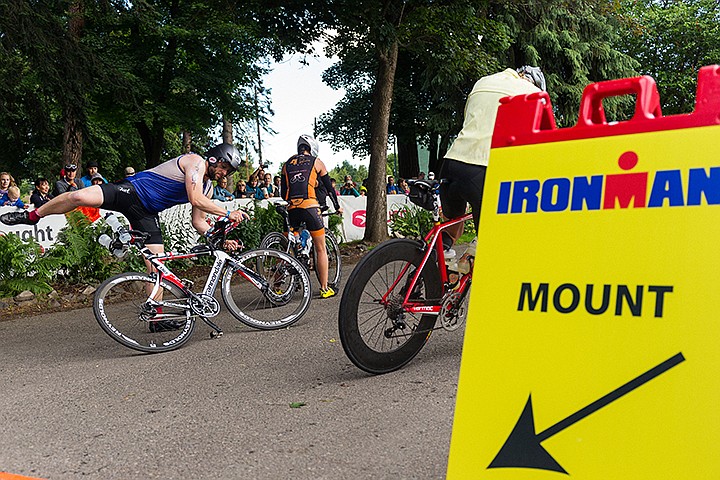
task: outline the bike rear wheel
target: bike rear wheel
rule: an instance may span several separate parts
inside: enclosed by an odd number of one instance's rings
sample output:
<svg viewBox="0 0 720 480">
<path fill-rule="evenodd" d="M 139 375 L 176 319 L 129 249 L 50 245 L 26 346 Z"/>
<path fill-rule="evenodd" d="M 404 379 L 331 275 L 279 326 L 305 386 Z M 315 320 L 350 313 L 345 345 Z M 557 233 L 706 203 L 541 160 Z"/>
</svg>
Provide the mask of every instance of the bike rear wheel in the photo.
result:
<svg viewBox="0 0 720 480">
<path fill-rule="evenodd" d="M 194 319 L 188 308 L 164 305 L 160 308 L 149 305 L 147 301 L 150 292 L 155 282 L 155 277 L 144 273 L 130 272 L 117 275 L 106 280 L 96 291 L 93 306 L 95 317 L 102 329 L 112 338 L 126 347 L 143 352 L 156 353 L 177 349 L 189 340 L 194 328 Z M 162 301 L 187 306 L 187 297 L 181 289 L 171 283 L 162 281 Z"/>
<path fill-rule="evenodd" d="M 409 362 L 420 352 L 430 335 L 436 320 L 436 315 L 420 315 L 404 312 L 402 305 L 406 290 L 415 271 L 419 267 L 423 257 L 422 243 L 407 239 L 398 239 L 383 243 L 367 255 L 356 265 L 345 286 L 339 312 L 339 334 L 342 345 L 348 357 L 358 368 L 373 374 L 383 374 L 399 369 Z M 439 302 L 442 295 L 442 285 L 436 264 L 431 262 L 425 266 L 412 295 L 413 300 L 435 299 Z M 387 294 L 387 302 L 380 300 Z"/>
<path fill-rule="evenodd" d="M 251 327 L 263 330 L 273 330 L 290 326 L 301 318 L 309 307 L 312 292 L 309 274 L 295 258 L 281 251 L 270 249 L 259 249 L 245 252 L 233 258 L 233 263 L 225 269 L 221 282 L 221 293 L 228 310 L 241 322 Z M 258 288 L 252 280 L 260 282 L 264 285 Z"/>
<path fill-rule="evenodd" d="M 331 288 L 335 289 L 339 288 L 342 274 L 341 269 L 341 258 L 339 246 L 333 234 L 326 230 L 326 247 L 328 259 L 328 284 Z"/>
</svg>

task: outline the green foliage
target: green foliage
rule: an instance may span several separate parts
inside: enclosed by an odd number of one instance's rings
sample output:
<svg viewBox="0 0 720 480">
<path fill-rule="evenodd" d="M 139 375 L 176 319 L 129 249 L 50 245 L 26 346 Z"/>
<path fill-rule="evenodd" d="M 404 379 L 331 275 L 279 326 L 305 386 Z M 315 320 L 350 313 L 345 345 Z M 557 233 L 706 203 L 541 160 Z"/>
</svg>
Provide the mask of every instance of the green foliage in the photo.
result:
<svg viewBox="0 0 720 480">
<path fill-rule="evenodd" d="M 368 174 L 367 166 L 363 165 L 355 166 L 351 164 L 346 160 L 329 172 L 330 177 L 336 180 L 336 189 L 341 186 L 346 175 L 351 175 L 353 179 L 359 186 L 363 180 L 367 178 Z"/>
<path fill-rule="evenodd" d="M 390 214 L 389 225 L 392 233 L 398 236 L 409 238 L 422 239 L 433 227 L 433 223 L 432 213 L 428 211 L 410 204 L 403 204 L 396 209 L 392 209 Z"/>
<path fill-rule="evenodd" d="M 343 220 L 341 216 L 337 215 L 332 215 L 328 217 L 328 228 L 330 232 L 332 232 L 339 244 L 344 241 L 342 234 L 341 228 Z"/>
<path fill-rule="evenodd" d="M 241 222 L 231 233 L 229 238 L 240 240 L 247 249 L 251 249 L 258 248 L 264 236 L 271 231 L 283 231 L 283 222 L 282 218 L 277 212 L 273 203 L 269 203 L 265 208 L 261 207 L 259 202 L 254 202 L 251 217 L 248 221 Z"/>
<path fill-rule="evenodd" d="M 657 82 L 664 114 L 690 113 L 694 107 L 698 70 L 703 66 L 720 63 L 720 6 L 716 0 L 672 0 L 661 2 L 653 0 L 640 0 L 631 2 L 619 2 L 622 19 L 621 40 L 617 47 L 639 61 L 638 73 L 651 75 Z"/>
<path fill-rule="evenodd" d="M 99 282 L 124 269 L 124 264 L 113 261 L 110 252 L 96 240 L 102 231 L 99 227 L 94 227 L 80 211 L 74 211 L 67 214 L 68 226 L 61 230 L 58 236 L 58 241 L 46 255 L 50 258 L 59 265 L 59 274 L 65 281 L 73 283 L 84 283 Z"/>
<path fill-rule="evenodd" d="M 12 296 L 27 290 L 37 293 L 46 293 L 51 291 L 50 283 L 60 263 L 53 258 L 42 256 L 42 247 L 33 240 L 27 242 L 20 239 L 17 235 L 9 234 L 0 236 L 0 278 L 0 297 Z"/>
</svg>

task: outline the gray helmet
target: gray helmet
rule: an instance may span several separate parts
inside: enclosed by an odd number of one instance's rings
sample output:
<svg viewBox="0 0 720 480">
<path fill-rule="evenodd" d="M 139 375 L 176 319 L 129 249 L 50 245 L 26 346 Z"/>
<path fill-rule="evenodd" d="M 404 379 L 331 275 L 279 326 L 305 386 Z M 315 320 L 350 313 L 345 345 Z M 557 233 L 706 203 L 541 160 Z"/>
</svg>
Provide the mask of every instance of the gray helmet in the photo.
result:
<svg viewBox="0 0 720 480">
<path fill-rule="evenodd" d="M 544 75 L 539 67 L 535 67 L 526 65 L 517 69 L 518 74 L 529 80 L 537 87 L 546 92 L 546 83 Z"/>
<path fill-rule="evenodd" d="M 212 164 L 219 162 L 224 162 L 229 164 L 233 169 L 237 170 L 241 164 L 242 160 L 240 153 L 232 144 L 222 143 L 213 147 L 206 152 L 206 159 Z"/>
<path fill-rule="evenodd" d="M 319 146 L 317 141 L 311 136 L 307 134 L 302 134 L 299 138 L 297 142 L 298 153 L 301 153 L 301 147 L 306 146 L 309 148 L 311 155 L 317 157 L 319 152 Z"/>
</svg>

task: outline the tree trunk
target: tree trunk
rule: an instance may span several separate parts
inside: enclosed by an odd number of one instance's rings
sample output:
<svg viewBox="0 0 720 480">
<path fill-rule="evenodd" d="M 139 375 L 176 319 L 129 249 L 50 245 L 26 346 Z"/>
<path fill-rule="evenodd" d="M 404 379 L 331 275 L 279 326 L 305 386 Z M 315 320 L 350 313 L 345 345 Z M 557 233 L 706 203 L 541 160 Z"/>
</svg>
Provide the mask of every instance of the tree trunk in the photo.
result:
<svg viewBox="0 0 720 480">
<path fill-rule="evenodd" d="M 387 164 L 388 130 L 398 52 L 398 44 L 396 40 L 386 49 L 378 49 L 378 72 L 372 98 L 371 116 L 370 161 L 368 179 L 368 197 L 366 215 L 366 226 L 364 240 L 368 242 L 380 242 L 388 238 L 386 184 L 385 176 Z"/>
<path fill-rule="evenodd" d="M 438 151 L 438 134 L 435 132 L 430 132 L 429 137 L 429 142 L 428 149 L 429 147 L 429 152 L 428 171 L 439 172 Z"/>
<path fill-rule="evenodd" d="M 398 163 L 399 177 L 406 179 L 416 177 L 419 172 L 419 163 L 417 143 L 414 130 L 409 130 L 398 133 L 397 144 Z"/>
<path fill-rule="evenodd" d="M 190 153 L 192 150 L 192 138 L 190 132 L 183 130 L 182 135 L 182 152 L 185 153 Z"/>
<path fill-rule="evenodd" d="M 164 131 L 162 127 L 154 124 L 152 129 L 145 122 L 137 122 L 136 127 L 141 138 L 145 155 L 146 163 L 146 168 L 151 168 L 160 164 L 161 156 L 164 146 Z"/>
<path fill-rule="evenodd" d="M 83 135 L 79 112 L 70 106 L 65 106 L 64 111 L 65 120 L 63 138 L 63 143 L 62 166 L 70 164 L 80 165 L 82 159 L 83 139 Z"/>
<path fill-rule="evenodd" d="M 223 121 L 222 139 L 224 143 L 233 144 L 233 127 L 232 123 L 224 119 Z"/>
<path fill-rule="evenodd" d="M 83 141 L 83 114 L 81 106 L 66 103 L 63 107 L 64 126 L 63 139 L 62 166 L 69 164 L 80 165 L 82 159 Z M 69 7 L 69 13 L 68 34 L 73 44 L 77 44 L 82 36 L 84 27 L 84 5 L 82 0 L 74 0 Z"/>
</svg>

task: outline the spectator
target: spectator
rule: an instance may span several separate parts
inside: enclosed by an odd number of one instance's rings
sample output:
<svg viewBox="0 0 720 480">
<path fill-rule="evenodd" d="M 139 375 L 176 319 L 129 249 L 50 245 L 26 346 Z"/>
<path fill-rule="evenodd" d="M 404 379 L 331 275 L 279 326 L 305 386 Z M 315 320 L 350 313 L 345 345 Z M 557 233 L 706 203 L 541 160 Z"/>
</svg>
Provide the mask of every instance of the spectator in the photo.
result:
<svg viewBox="0 0 720 480">
<path fill-rule="evenodd" d="M 107 183 L 103 176 L 98 173 L 96 173 L 91 176 L 90 182 L 91 180 L 91 185 L 99 185 L 103 183 Z"/>
<path fill-rule="evenodd" d="M 228 182 L 227 177 L 223 177 L 217 180 L 217 184 L 214 188 L 213 197 L 211 197 L 215 200 L 226 201 L 230 201 L 236 198 L 227 188 Z"/>
<path fill-rule="evenodd" d="M 135 175 L 135 171 L 133 167 L 129 166 L 127 167 L 126 167 L 124 171 L 125 175 L 126 178 L 130 176 Z"/>
<path fill-rule="evenodd" d="M 406 180 L 404 179 L 400 179 L 398 183 L 398 186 L 401 192 L 407 195 L 409 194 L 409 185 L 408 185 Z"/>
<path fill-rule="evenodd" d="M 7 172 L 0 172 L 0 198 L 7 194 L 10 186 L 17 186 L 12 176 Z"/>
<path fill-rule="evenodd" d="M 49 193 L 50 187 L 49 182 L 46 178 L 40 177 L 34 183 L 36 188 L 32 193 L 30 198 L 30 202 L 34 205 L 35 208 L 38 208 L 53 198 L 53 195 Z"/>
<path fill-rule="evenodd" d="M 269 198 L 272 197 L 277 196 L 276 191 L 272 182 L 273 181 L 271 173 L 265 173 L 263 179 L 264 177 L 264 182 L 261 188 L 264 189 L 262 193 L 266 194 L 265 198 Z"/>
<path fill-rule="evenodd" d="M 395 183 L 394 177 L 391 175 L 392 176 L 388 176 L 387 187 L 387 194 L 398 194 L 402 193 L 399 187 Z"/>
<path fill-rule="evenodd" d="M 275 197 L 280 197 L 281 187 L 281 177 L 276 175 L 273 179 L 273 181 Z"/>
<path fill-rule="evenodd" d="M 348 196 L 351 195 L 355 197 L 361 196 L 359 192 L 356 188 L 351 176 L 346 174 L 345 178 L 345 182 L 340 189 L 340 195 Z"/>
<path fill-rule="evenodd" d="M 239 199 L 240 198 L 247 198 L 248 196 L 247 185 L 245 181 L 241 180 L 237 182 L 235 190 L 233 193 L 234 197 Z"/>
<path fill-rule="evenodd" d="M 251 175 L 247 187 L 247 197 L 259 200 L 265 199 L 265 197 L 260 186 L 258 186 L 258 179 L 256 175 Z"/>
<path fill-rule="evenodd" d="M 16 186 L 10 186 L 7 193 L 3 195 L 0 199 L 0 205 L 13 207 L 23 208 L 27 209 L 29 207 L 23 203 L 20 197 L 20 189 Z"/>
<path fill-rule="evenodd" d="M 360 196 L 366 196 L 367 194 L 367 189 L 363 184 L 359 189 Z"/>
<path fill-rule="evenodd" d="M 92 179 L 95 178 L 95 175 L 100 175 L 101 183 L 108 183 L 98 172 L 98 163 L 95 161 L 90 161 L 86 163 L 87 174 L 79 179 L 78 186 L 80 188 L 84 188 L 93 185 Z"/>
<path fill-rule="evenodd" d="M 61 173 L 61 178 L 55 182 L 55 186 L 53 190 L 53 196 L 57 196 L 63 193 L 77 190 L 80 188 L 76 183 L 77 164 L 66 164 Z"/>
<path fill-rule="evenodd" d="M 339 190 L 337 188 L 336 184 L 336 180 L 333 178 L 330 179 L 332 188 L 335 190 L 336 196 L 339 196 L 340 194 Z"/>
</svg>

